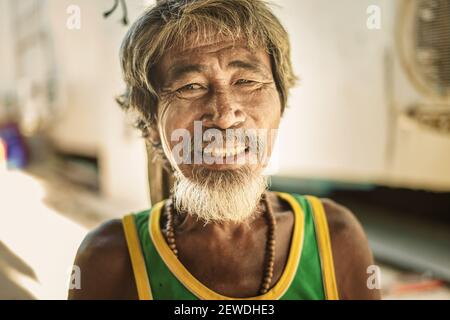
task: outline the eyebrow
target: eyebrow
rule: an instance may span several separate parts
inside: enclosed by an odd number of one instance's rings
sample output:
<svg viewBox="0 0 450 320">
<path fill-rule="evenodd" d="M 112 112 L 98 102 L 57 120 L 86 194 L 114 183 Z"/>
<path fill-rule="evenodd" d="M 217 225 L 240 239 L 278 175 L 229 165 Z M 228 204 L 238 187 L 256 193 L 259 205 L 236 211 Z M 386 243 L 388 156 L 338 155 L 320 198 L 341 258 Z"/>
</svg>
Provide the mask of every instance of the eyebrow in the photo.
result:
<svg viewBox="0 0 450 320">
<path fill-rule="evenodd" d="M 204 65 L 198 64 L 189 64 L 179 63 L 171 67 L 168 71 L 169 79 L 168 84 L 190 73 L 199 73 L 203 72 L 208 68 Z M 227 68 L 239 69 L 243 69 L 260 73 L 260 74 L 264 75 L 266 74 L 265 69 L 259 63 L 255 62 L 248 62 L 240 60 L 234 60 L 227 64 Z"/>
<path fill-rule="evenodd" d="M 262 74 L 265 74 L 264 69 L 259 62 L 248 62 L 240 60 L 233 60 L 226 66 L 230 68 L 240 69 L 244 69 L 246 70 L 258 72 Z"/>
<path fill-rule="evenodd" d="M 179 63 L 169 68 L 168 73 L 168 83 L 170 83 L 178 79 L 179 79 L 185 75 L 191 73 L 199 73 L 205 70 L 206 70 L 206 66 L 198 64 L 189 64 Z"/>
</svg>

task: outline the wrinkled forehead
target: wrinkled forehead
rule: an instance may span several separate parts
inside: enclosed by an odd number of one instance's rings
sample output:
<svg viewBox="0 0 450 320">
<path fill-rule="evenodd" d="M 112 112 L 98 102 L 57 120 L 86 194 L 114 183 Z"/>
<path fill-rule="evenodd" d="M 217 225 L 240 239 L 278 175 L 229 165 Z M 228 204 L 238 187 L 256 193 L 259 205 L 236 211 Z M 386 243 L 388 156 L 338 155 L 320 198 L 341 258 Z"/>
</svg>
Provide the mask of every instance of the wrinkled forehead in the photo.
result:
<svg viewBox="0 0 450 320">
<path fill-rule="evenodd" d="M 157 70 L 160 75 L 164 75 L 173 66 L 185 64 L 202 64 L 207 63 L 209 59 L 214 59 L 223 62 L 234 60 L 248 61 L 259 65 L 269 71 L 271 71 L 271 62 L 270 57 L 267 51 L 263 46 L 255 47 L 251 47 L 245 39 L 225 39 L 212 37 L 196 43 L 192 42 L 181 48 L 172 48 L 164 53 L 157 65 Z"/>
</svg>

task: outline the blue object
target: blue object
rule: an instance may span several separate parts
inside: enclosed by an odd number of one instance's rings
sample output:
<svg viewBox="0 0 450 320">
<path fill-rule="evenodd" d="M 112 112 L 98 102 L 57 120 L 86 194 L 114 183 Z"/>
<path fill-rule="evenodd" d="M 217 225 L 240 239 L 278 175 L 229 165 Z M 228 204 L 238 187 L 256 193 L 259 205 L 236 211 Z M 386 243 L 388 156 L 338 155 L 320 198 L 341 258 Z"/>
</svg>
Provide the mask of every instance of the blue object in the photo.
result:
<svg viewBox="0 0 450 320">
<path fill-rule="evenodd" d="M 23 168 L 27 165 L 28 161 L 28 156 L 27 149 L 19 129 L 17 125 L 13 123 L 9 123 L 0 127 L 0 137 L 6 145 L 6 157 L 7 165 L 8 169 L 18 169 Z"/>
</svg>

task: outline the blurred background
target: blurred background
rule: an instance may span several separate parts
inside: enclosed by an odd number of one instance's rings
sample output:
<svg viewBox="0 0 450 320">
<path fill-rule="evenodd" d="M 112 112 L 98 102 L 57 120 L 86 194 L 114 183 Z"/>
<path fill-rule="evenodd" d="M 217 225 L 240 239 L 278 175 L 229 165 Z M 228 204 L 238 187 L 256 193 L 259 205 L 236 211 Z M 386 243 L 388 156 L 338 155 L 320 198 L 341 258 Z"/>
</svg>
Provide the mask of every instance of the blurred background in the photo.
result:
<svg viewBox="0 0 450 320">
<path fill-rule="evenodd" d="M 450 299 L 450 263 L 450 0 L 273 0 L 274 9 L 291 36 L 293 64 L 302 82 L 292 92 L 282 124 L 272 168 L 272 189 L 329 197 L 349 207 L 363 224 L 381 271 L 382 292 L 385 299 Z M 148 208 L 151 204 L 149 177 L 156 174 L 148 164 L 146 144 L 113 99 L 124 90 L 118 59 L 119 46 L 128 26 L 153 1 L 75 0 L 0 0 L 0 299 L 65 299 L 74 256 L 81 241 L 88 231 L 107 219 L 118 218 L 129 212 Z"/>
</svg>

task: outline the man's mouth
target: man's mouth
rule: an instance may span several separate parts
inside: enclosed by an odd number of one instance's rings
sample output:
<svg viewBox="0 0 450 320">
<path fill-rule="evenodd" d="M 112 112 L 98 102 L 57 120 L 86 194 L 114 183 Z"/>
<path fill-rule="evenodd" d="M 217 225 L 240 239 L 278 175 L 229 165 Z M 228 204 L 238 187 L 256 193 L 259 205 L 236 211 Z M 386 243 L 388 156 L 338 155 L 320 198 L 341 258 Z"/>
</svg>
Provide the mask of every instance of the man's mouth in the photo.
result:
<svg viewBox="0 0 450 320">
<path fill-rule="evenodd" d="M 208 148 L 208 147 L 203 150 L 204 155 L 205 154 L 210 155 L 215 158 L 223 158 L 232 157 L 245 153 L 249 149 L 247 146 L 243 145 L 238 145 L 240 146 L 235 146 L 228 148 L 216 148 L 218 147 Z"/>
<path fill-rule="evenodd" d="M 239 163 L 244 164 L 246 160 L 250 153 L 250 146 L 243 144 L 236 145 L 224 147 L 208 146 L 201 149 L 197 154 L 201 160 L 203 164 L 215 166 L 221 166 L 229 164 L 235 164 Z"/>
<path fill-rule="evenodd" d="M 239 137 L 231 141 L 228 139 L 221 141 L 214 140 L 204 141 L 198 144 L 192 144 L 190 150 L 190 157 L 184 157 L 179 158 L 182 164 L 206 165 L 212 168 L 216 167 L 219 168 L 254 164 L 258 164 L 260 161 L 261 154 L 263 154 L 264 144 L 258 137 L 250 137 Z"/>
</svg>

